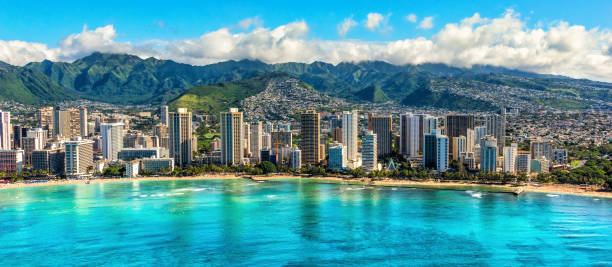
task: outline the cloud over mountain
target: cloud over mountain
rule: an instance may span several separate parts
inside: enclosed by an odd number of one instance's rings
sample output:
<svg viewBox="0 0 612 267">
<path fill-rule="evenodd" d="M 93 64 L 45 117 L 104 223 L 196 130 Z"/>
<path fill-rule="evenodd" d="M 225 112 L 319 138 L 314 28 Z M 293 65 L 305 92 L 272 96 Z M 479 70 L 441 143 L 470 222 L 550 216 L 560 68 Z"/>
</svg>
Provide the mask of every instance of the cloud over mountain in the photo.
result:
<svg viewBox="0 0 612 267">
<path fill-rule="evenodd" d="M 32 61 L 50 60 L 71 61 L 95 51 L 133 54 L 142 57 L 153 57 L 200 65 L 233 59 L 258 59 L 268 63 L 295 61 L 302 62 L 323 61 L 333 63 L 344 61 L 381 60 L 396 64 L 438 62 L 463 67 L 479 64 L 487 64 L 543 73 L 559 74 L 574 77 L 612 81 L 612 33 L 609 29 L 587 28 L 562 21 L 547 27 L 528 28 L 518 13 L 508 9 L 502 16 L 495 18 L 483 18 L 477 13 L 456 23 L 447 24 L 430 38 L 421 37 L 382 42 L 354 40 L 325 40 L 309 38 L 309 27 L 305 21 L 294 22 L 274 28 L 266 28 L 250 22 L 255 27 L 247 32 L 234 32 L 229 28 L 223 28 L 203 34 L 200 38 L 168 40 L 151 40 L 137 44 L 117 41 L 117 33 L 112 24 L 92 30 L 84 27 L 82 31 L 63 38 L 55 48 L 49 48 L 46 44 L 20 41 L 0 41 L 0 60 L 16 65 L 23 65 Z M 339 34 L 343 29 L 351 27 L 338 27 Z M 382 25 L 374 23 L 374 17 L 370 26 Z"/>
</svg>

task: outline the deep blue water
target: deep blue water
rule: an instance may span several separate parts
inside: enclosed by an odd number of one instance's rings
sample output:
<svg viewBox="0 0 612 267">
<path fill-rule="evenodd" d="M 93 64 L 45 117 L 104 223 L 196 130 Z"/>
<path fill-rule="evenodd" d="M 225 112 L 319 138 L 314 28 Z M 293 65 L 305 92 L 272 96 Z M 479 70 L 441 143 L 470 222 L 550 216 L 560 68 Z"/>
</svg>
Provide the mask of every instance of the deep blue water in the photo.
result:
<svg viewBox="0 0 612 267">
<path fill-rule="evenodd" d="M 148 181 L 52 186 L 0 190 L 0 266 L 45 265 L 259 265 L 267 266 L 288 265 L 425 265 L 429 264 L 450 265 L 612 265 L 612 200 L 578 196 L 526 193 L 517 198 L 510 194 L 381 187 L 365 188 L 355 185 L 322 184 L 309 181 L 271 181 L 260 183 L 247 180 L 185 180 L 181 181 Z"/>
</svg>

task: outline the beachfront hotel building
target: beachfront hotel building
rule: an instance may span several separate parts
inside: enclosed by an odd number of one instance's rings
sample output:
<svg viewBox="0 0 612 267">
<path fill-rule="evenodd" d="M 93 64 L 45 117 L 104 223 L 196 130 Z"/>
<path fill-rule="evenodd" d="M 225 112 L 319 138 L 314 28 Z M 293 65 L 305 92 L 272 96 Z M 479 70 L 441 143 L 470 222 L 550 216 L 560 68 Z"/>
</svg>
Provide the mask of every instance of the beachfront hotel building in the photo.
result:
<svg viewBox="0 0 612 267">
<path fill-rule="evenodd" d="M 0 109 L 0 150 L 10 150 L 11 148 L 11 129 L 10 112 L 2 111 Z"/>
<path fill-rule="evenodd" d="M 65 142 L 65 157 L 64 161 L 65 165 L 65 172 L 67 176 L 82 176 L 87 174 L 92 171 L 94 167 L 93 156 L 93 141 L 87 140 L 83 140 L 80 138 L 74 138 L 73 140 Z"/>
<path fill-rule="evenodd" d="M 259 153 L 263 146 L 262 142 L 263 142 L 262 138 L 263 130 L 263 125 L 261 121 L 253 121 L 255 122 L 251 122 L 250 129 L 250 139 L 249 143 L 252 161 L 254 163 L 259 163 L 260 161 Z"/>
<path fill-rule="evenodd" d="M 353 162 L 357 161 L 358 143 L 358 119 L 359 113 L 356 109 L 352 111 L 344 111 L 342 114 L 342 137 L 339 142 L 346 147 L 346 157 L 348 161 Z"/>
<path fill-rule="evenodd" d="M 65 151 L 63 147 L 58 149 L 50 149 L 34 150 L 32 153 L 32 166 L 34 170 L 43 170 L 51 174 L 58 175 L 64 173 L 65 163 L 64 164 L 65 156 Z"/>
<path fill-rule="evenodd" d="M 524 173 L 529 174 L 531 169 L 531 155 L 527 152 L 519 152 L 516 158 L 515 167 L 516 172 L 519 173 Z"/>
<path fill-rule="evenodd" d="M 226 165 L 238 165 L 243 163 L 244 154 L 243 117 L 243 113 L 239 112 L 237 108 L 230 108 L 228 112 L 220 112 L 220 125 L 221 147 L 221 155 L 222 163 Z"/>
<path fill-rule="evenodd" d="M 379 158 L 387 156 L 391 154 L 392 150 L 392 119 L 391 115 L 380 115 L 370 114 L 368 120 L 368 129 L 373 131 L 377 137 L 377 152 Z"/>
<path fill-rule="evenodd" d="M 174 158 L 144 158 L 146 159 L 141 159 L 140 164 L 142 170 L 150 171 L 154 174 L 155 174 L 159 173 L 161 169 L 172 171 L 174 170 Z"/>
<path fill-rule="evenodd" d="M 302 163 L 305 165 L 314 165 L 319 163 L 321 159 L 320 157 L 321 149 L 320 143 L 321 139 L 320 128 L 320 114 L 312 110 L 307 110 L 306 112 L 300 114 L 300 120 L 301 126 L 300 130 L 302 141 L 301 139 Z"/>
<path fill-rule="evenodd" d="M 14 173 L 21 173 L 23 169 L 24 161 L 24 154 L 23 150 L 0 150 L 0 172 L 11 174 Z"/>
<path fill-rule="evenodd" d="M 488 135 L 481 139 L 480 144 L 481 154 L 481 158 L 480 165 L 481 163 L 480 172 L 496 172 L 497 168 L 497 140 L 492 136 Z"/>
<path fill-rule="evenodd" d="M 328 169 L 338 171 L 340 171 L 346 168 L 347 168 L 347 147 L 340 143 L 332 143 L 329 148 L 329 153 L 328 151 L 329 158 Z"/>
<path fill-rule="evenodd" d="M 453 150 L 452 155 L 452 159 L 458 161 L 459 159 L 459 155 L 462 153 L 467 151 L 467 138 L 464 136 L 461 136 L 457 137 L 453 137 L 452 140 L 452 144 Z"/>
<path fill-rule="evenodd" d="M 291 150 L 291 163 L 290 165 L 292 169 L 300 169 L 302 160 L 301 157 L 301 150 L 296 147 L 292 147 Z"/>
<path fill-rule="evenodd" d="M 362 168 L 365 172 L 369 172 L 378 169 L 377 154 L 378 154 L 377 147 L 377 141 L 378 139 L 376 134 L 370 129 L 362 139 Z"/>
<path fill-rule="evenodd" d="M 419 156 L 419 152 L 420 146 L 419 144 L 422 133 L 420 131 L 421 127 L 420 122 L 420 117 L 407 113 L 400 115 L 400 154 L 401 154 L 407 157 L 415 157 Z"/>
<path fill-rule="evenodd" d="M 176 112 L 169 113 L 169 122 L 168 131 L 169 143 L 170 157 L 174 159 L 176 164 L 182 167 L 190 165 L 192 161 L 192 144 L 193 146 L 192 137 L 192 113 L 188 112 L 186 108 L 178 108 Z"/>
<path fill-rule="evenodd" d="M 123 149 L 124 127 L 124 123 L 119 122 L 117 123 L 102 123 L 100 126 L 100 131 L 102 139 L 102 153 L 104 158 L 110 161 L 118 161 L 118 153 Z"/>
<path fill-rule="evenodd" d="M 119 150 L 118 157 L 119 159 L 125 161 L 131 161 L 136 159 L 151 158 L 158 158 L 162 157 L 162 149 L 164 148 L 158 147 L 154 148 L 123 148 L 120 152 Z"/>
<path fill-rule="evenodd" d="M 424 135 L 423 167 L 427 169 L 431 169 L 439 171 L 443 171 L 447 170 L 448 166 L 448 151 L 449 145 L 447 136 L 441 134 L 441 129 L 435 129 L 431 133 Z"/>
<path fill-rule="evenodd" d="M 502 171 L 505 173 L 515 173 L 516 171 L 516 161 L 518 150 L 518 146 L 516 143 L 512 143 L 511 146 L 504 147 L 503 152 L 503 158 Z"/>
</svg>

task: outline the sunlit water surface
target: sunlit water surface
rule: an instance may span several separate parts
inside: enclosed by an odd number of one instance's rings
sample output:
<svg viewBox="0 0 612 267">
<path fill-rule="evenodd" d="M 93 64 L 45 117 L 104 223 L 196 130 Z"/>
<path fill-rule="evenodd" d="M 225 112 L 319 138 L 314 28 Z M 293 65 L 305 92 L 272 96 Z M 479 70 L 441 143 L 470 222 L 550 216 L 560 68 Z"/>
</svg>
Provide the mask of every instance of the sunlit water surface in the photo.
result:
<svg viewBox="0 0 612 267">
<path fill-rule="evenodd" d="M 178 181 L 145 181 L 53 186 L 0 190 L 0 266 L 45 265 L 227 265 L 336 265 L 340 264 L 383 265 L 469 264 L 474 265 L 612 265 L 612 199 L 533 193 L 526 193 L 517 198 L 511 194 L 464 191 L 452 191 L 317 183 L 310 181 L 271 181 L 259 183 L 248 180 L 182 180 Z"/>
</svg>

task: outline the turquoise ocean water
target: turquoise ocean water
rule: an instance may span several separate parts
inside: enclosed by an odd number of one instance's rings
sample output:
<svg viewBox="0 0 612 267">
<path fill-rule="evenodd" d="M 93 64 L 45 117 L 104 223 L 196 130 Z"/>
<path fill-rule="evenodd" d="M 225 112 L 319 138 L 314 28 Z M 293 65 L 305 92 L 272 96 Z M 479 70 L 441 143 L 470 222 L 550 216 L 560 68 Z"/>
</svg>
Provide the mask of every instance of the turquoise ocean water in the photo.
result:
<svg viewBox="0 0 612 267">
<path fill-rule="evenodd" d="M 309 181 L 271 181 L 259 183 L 248 180 L 183 180 L 179 181 L 147 181 L 53 186 L 0 190 L 0 266 L 43 265 L 47 266 L 86 265 L 242 265 L 257 266 L 300 265 L 426 265 L 430 264 L 451 265 L 612 265 L 612 199 L 536 193 L 526 193 L 517 198 L 511 194 L 464 191 L 453 191 L 388 187 L 364 187 L 356 185 L 322 184 Z"/>
</svg>

